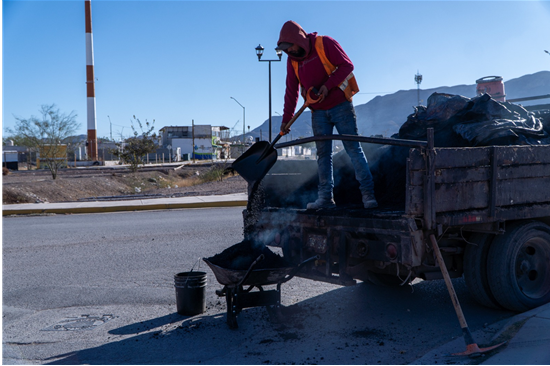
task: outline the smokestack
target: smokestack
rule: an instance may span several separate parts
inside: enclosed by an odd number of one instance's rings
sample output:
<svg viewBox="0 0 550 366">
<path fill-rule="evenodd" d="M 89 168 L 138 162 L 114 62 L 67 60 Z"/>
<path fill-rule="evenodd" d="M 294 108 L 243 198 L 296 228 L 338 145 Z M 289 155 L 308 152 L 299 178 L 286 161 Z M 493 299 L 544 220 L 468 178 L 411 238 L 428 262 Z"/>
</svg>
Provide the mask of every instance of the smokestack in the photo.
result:
<svg viewBox="0 0 550 366">
<path fill-rule="evenodd" d="M 96 111 L 95 92 L 94 61 L 93 54 L 92 20 L 91 19 L 91 0 L 85 0 L 85 11 L 86 45 L 86 73 L 87 95 L 87 154 L 89 159 L 94 160 L 98 160 L 97 143 Z"/>
</svg>

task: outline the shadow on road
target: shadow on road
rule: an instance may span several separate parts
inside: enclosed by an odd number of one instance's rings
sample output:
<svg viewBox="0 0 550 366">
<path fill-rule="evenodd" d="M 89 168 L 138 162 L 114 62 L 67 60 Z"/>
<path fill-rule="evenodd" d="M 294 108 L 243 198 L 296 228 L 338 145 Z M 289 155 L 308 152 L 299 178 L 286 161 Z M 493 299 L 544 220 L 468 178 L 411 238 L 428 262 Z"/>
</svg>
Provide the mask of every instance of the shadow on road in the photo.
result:
<svg viewBox="0 0 550 366">
<path fill-rule="evenodd" d="M 114 329 L 107 333 L 117 335 L 122 335 L 137 334 L 149 331 L 154 329 L 160 327 L 180 321 L 186 317 L 175 313 L 152 319 L 145 322 L 141 322 Z"/>
<path fill-rule="evenodd" d="M 267 312 L 262 308 L 245 309 L 239 316 L 239 329 L 230 330 L 225 322 L 225 311 L 212 315 L 185 317 L 175 314 L 169 314 L 143 322 L 128 325 L 109 331 L 110 335 L 121 335 L 119 339 L 103 345 L 53 357 L 43 362 L 51 364 L 377 364 L 404 364 L 412 362 L 430 350 L 462 335 L 461 330 L 443 281 L 430 281 L 402 287 L 392 288 L 363 283 L 356 286 L 339 288 L 284 308 L 282 323 L 271 323 Z M 513 315 L 508 311 L 484 308 L 474 302 L 468 293 L 463 280 L 457 279 L 453 281 L 471 330 L 484 329 L 491 330 L 487 325 Z M 283 303 L 292 301 L 292 293 L 283 292 Z M 316 282 L 310 281 L 311 286 L 315 286 Z"/>
</svg>

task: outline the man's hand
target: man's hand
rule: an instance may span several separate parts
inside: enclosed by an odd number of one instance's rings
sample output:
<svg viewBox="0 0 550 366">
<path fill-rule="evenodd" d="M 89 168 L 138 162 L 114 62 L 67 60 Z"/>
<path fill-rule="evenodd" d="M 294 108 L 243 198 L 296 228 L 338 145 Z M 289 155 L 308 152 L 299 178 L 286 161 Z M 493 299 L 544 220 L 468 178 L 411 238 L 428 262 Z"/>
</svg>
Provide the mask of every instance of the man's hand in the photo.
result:
<svg viewBox="0 0 550 366">
<path fill-rule="evenodd" d="M 280 129 L 283 134 L 284 135 L 288 134 L 290 131 L 291 130 L 289 126 L 288 128 L 286 123 L 282 123 Z"/>
<path fill-rule="evenodd" d="M 322 86 L 321 86 L 317 95 L 321 97 L 318 103 L 322 102 L 328 95 L 329 92 L 327 87 L 324 85 Z"/>
</svg>

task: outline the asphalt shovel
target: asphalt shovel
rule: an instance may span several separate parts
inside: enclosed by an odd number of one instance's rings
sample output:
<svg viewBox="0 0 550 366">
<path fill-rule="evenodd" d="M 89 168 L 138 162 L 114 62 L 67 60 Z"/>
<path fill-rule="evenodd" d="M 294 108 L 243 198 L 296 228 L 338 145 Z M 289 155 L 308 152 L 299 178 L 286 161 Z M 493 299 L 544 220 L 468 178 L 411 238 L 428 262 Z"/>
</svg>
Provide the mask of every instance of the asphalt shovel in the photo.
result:
<svg viewBox="0 0 550 366">
<path fill-rule="evenodd" d="M 275 163 L 277 159 L 277 151 L 273 147 L 284 134 L 282 131 L 273 140 L 271 143 L 264 141 L 260 141 L 251 146 L 251 147 L 232 163 L 231 168 L 238 173 L 249 183 L 260 181 L 267 173 Z M 311 92 L 317 92 L 313 87 L 311 87 L 306 94 L 306 100 L 303 106 L 297 111 L 293 117 L 287 124 L 289 128 L 306 108 L 310 105 L 319 101 L 320 98 L 314 99 L 310 96 Z"/>
</svg>

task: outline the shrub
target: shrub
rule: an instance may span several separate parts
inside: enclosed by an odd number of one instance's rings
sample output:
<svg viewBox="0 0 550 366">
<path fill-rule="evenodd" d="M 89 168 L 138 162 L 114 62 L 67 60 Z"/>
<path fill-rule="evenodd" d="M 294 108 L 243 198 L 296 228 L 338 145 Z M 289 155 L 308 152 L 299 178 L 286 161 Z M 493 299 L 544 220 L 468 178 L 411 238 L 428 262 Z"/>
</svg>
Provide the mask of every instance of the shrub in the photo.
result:
<svg viewBox="0 0 550 366">
<path fill-rule="evenodd" d="M 215 164 L 207 171 L 203 173 L 198 177 L 200 177 L 200 181 L 204 182 L 217 181 L 222 181 L 225 173 L 225 166 L 222 166 Z"/>
</svg>

